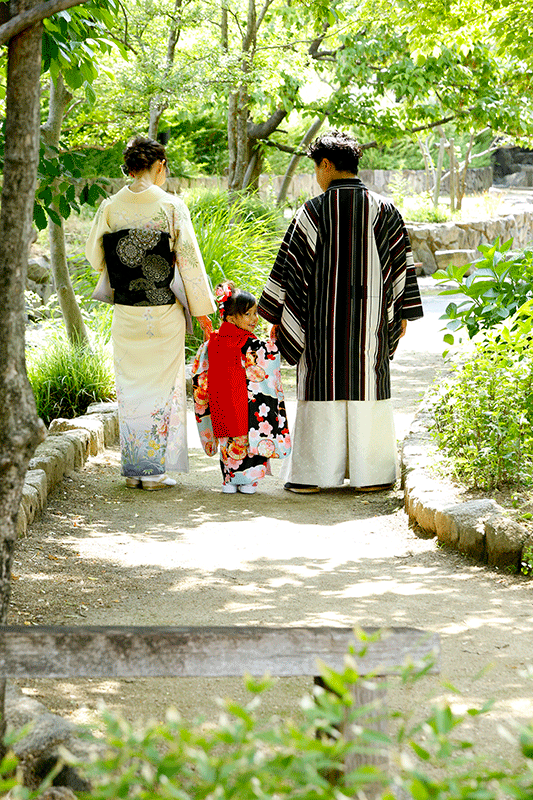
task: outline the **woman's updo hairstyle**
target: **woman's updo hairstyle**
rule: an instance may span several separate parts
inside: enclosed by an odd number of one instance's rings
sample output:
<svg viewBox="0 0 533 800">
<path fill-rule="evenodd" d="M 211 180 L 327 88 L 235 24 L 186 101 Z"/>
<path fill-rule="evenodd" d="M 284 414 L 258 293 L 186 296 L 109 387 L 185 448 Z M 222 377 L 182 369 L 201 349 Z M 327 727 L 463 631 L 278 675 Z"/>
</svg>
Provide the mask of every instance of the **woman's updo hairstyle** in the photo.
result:
<svg viewBox="0 0 533 800">
<path fill-rule="evenodd" d="M 133 175 L 146 170 L 150 170 L 154 163 L 159 160 L 163 161 L 167 160 L 166 152 L 164 146 L 158 142 L 147 137 L 137 136 L 129 141 L 123 153 L 124 163 L 122 170 L 125 175 Z"/>
<path fill-rule="evenodd" d="M 238 289 L 232 281 L 224 281 L 216 286 L 215 293 L 220 315 L 224 322 L 228 316 L 241 315 L 245 313 L 257 303 L 256 299 L 251 293 Z"/>
</svg>

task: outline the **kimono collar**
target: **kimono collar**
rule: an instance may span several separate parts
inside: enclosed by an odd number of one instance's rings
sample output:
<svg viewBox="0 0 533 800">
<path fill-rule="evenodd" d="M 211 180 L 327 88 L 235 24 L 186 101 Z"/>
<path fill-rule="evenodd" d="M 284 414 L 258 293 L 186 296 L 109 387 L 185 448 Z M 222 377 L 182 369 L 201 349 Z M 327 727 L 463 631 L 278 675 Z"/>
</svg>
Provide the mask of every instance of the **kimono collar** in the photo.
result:
<svg viewBox="0 0 533 800">
<path fill-rule="evenodd" d="M 357 177 L 352 178 L 344 178 L 332 180 L 326 190 L 326 192 L 332 189 L 341 188 L 344 186 L 354 188 L 352 187 L 357 187 L 366 188 L 362 181 Z"/>
<path fill-rule="evenodd" d="M 140 192 L 133 192 L 128 186 L 124 186 L 115 196 L 115 198 L 123 202 L 140 205 L 158 202 L 170 197 L 161 187 L 159 187 L 155 184 Z"/>
</svg>

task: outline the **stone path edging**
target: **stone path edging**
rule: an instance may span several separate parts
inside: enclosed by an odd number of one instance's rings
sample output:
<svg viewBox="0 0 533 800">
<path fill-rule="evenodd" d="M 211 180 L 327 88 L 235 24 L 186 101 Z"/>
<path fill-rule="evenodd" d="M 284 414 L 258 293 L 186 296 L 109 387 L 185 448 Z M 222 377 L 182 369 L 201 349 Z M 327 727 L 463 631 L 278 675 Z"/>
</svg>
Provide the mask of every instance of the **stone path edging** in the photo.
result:
<svg viewBox="0 0 533 800">
<path fill-rule="evenodd" d="M 438 464 L 438 455 L 429 430 L 432 417 L 429 411 L 422 405 L 415 418 L 408 433 L 403 441 L 401 459 L 405 509 L 411 523 L 419 536 L 429 538 L 436 536 L 439 542 L 475 559 L 499 568 L 519 572 L 526 549 L 533 550 L 533 537 L 526 528 L 510 518 L 503 507 L 491 499 L 462 501 L 456 488 L 445 479 L 435 477 L 429 467 Z"/>
<path fill-rule="evenodd" d="M 115 443 L 118 438 L 118 410 L 117 403 L 96 403 L 89 406 L 85 415 L 72 419 L 56 419 L 51 422 L 47 438 L 37 447 L 34 455 L 30 461 L 24 484 L 17 525 L 17 533 L 18 537 L 27 535 L 28 525 L 32 523 L 36 516 L 41 514 L 47 504 L 47 497 L 70 471 L 82 469 L 89 456 L 100 454 L 106 447 Z"/>
</svg>

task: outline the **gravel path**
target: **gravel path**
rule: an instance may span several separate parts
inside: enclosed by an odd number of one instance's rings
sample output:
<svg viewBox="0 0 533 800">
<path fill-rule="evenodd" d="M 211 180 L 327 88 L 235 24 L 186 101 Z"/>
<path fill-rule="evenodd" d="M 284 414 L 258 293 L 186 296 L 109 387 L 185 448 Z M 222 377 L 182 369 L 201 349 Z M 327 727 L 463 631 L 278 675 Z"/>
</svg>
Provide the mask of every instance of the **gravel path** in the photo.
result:
<svg viewBox="0 0 533 800">
<path fill-rule="evenodd" d="M 515 748 L 499 736 L 498 727 L 529 721 L 533 715 L 532 686 L 528 671 L 533 663 L 533 584 L 525 579 L 497 573 L 438 547 L 434 540 L 418 539 L 408 525 L 400 489 L 373 495 L 355 495 L 348 489 L 333 490 L 310 496 L 297 496 L 284 492 L 275 474 L 255 496 L 221 495 L 219 465 L 200 451 L 192 430 L 191 471 L 175 489 L 153 494 L 125 488 L 118 474 L 118 451 L 112 449 L 89 461 L 83 472 L 72 475 L 50 499 L 47 511 L 17 547 L 11 623 L 159 625 L 312 625 L 409 626 L 439 632 L 442 645 L 442 676 L 425 678 L 409 690 L 393 684 L 389 692 L 391 708 L 426 707 L 429 695 L 452 696 L 444 681 L 454 684 L 461 694 L 456 701 L 459 708 L 497 698 L 490 714 L 476 724 L 475 740 L 482 751 L 512 754 Z M 239 679 L 152 680 L 39 681 L 20 684 L 50 709 L 78 721 L 92 720 L 100 698 L 132 719 L 158 716 L 171 702 L 187 717 L 215 715 L 217 696 L 245 697 Z M 410 325 L 393 368 L 398 434 L 404 436 L 423 392 L 441 366 L 439 326 L 442 301 L 427 296 L 425 320 Z M 266 710 L 286 715 L 297 713 L 297 701 L 310 686 L 310 679 L 282 679 L 264 701 Z"/>
</svg>

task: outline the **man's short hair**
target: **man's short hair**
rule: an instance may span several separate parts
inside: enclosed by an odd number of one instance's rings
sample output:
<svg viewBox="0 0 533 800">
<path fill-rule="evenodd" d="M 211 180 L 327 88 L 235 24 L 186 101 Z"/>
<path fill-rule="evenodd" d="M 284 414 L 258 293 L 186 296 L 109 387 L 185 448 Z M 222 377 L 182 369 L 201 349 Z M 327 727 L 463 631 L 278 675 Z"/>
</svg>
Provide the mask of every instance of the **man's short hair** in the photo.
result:
<svg viewBox="0 0 533 800">
<path fill-rule="evenodd" d="M 318 137 L 309 147 L 307 152 L 307 156 L 313 159 L 318 166 L 325 157 L 331 161 L 337 170 L 350 172 L 357 175 L 359 160 L 362 154 L 362 149 L 359 143 L 349 135 L 337 130 L 332 130 Z"/>
</svg>

